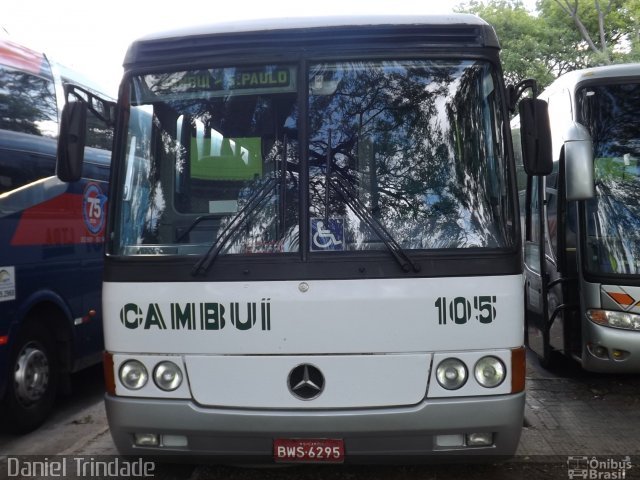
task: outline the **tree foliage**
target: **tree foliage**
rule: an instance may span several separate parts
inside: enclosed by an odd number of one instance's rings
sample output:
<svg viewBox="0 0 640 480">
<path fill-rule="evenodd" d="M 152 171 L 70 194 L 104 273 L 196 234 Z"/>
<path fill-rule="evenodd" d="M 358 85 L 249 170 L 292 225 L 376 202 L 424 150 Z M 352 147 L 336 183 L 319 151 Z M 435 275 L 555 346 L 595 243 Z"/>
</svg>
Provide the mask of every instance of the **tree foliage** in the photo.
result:
<svg viewBox="0 0 640 480">
<path fill-rule="evenodd" d="M 512 82 L 531 77 L 536 79 L 541 87 L 548 85 L 555 77 L 569 71 L 585 67 L 640 60 L 640 0 L 538 0 L 535 12 L 528 11 L 520 0 L 493 0 L 485 1 L 473 0 L 459 6 L 458 10 L 478 15 L 494 26 L 501 42 L 503 67 L 508 81 Z"/>
<path fill-rule="evenodd" d="M 559 32 L 555 32 L 551 29 L 538 17 L 527 11 L 519 0 L 497 0 L 486 3 L 477 0 L 473 0 L 469 3 L 461 6 L 459 11 L 476 14 L 492 25 L 495 29 L 502 46 L 501 56 L 506 79 L 511 84 L 527 78 L 536 78 L 541 85 L 549 84 L 555 76 L 554 72 L 558 70 L 566 70 L 563 59 L 566 55 L 558 55 L 566 48 L 559 40 Z"/>
<path fill-rule="evenodd" d="M 616 57 L 624 61 L 624 54 L 618 49 L 623 48 L 630 32 L 629 25 L 629 15 L 630 11 L 626 6 L 627 0 L 542 0 L 537 3 L 540 17 L 548 23 L 558 29 L 566 31 L 566 37 L 573 45 L 583 64 L 587 66 L 612 63 Z"/>
</svg>

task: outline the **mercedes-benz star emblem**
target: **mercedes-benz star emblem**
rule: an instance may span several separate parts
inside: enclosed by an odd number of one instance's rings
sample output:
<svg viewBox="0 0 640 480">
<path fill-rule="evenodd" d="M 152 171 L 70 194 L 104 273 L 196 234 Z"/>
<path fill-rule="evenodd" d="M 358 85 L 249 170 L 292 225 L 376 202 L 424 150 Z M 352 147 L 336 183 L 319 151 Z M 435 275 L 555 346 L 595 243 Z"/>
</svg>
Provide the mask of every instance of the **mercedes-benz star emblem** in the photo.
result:
<svg viewBox="0 0 640 480">
<path fill-rule="evenodd" d="M 309 364 L 302 364 L 291 370 L 288 379 L 288 386 L 291 393 L 297 398 L 304 400 L 311 400 L 316 398 L 323 392 L 325 384 L 324 376 L 318 368 Z"/>
</svg>

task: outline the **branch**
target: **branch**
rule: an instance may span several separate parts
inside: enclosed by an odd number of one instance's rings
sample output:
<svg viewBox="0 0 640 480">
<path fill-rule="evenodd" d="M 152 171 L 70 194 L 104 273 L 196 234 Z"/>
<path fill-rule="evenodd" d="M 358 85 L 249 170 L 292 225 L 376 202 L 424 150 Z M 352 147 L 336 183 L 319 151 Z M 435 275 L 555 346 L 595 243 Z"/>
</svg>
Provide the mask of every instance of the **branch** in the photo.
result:
<svg viewBox="0 0 640 480">
<path fill-rule="evenodd" d="M 598 53 L 602 53 L 597 47 L 593 41 L 588 31 L 585 26 L 582 22 L 579 17 L 578 10 L 578 0 L 574 0 L 573 4 L 570 3 L 569 0 L 555 0 L 555 1 L 565 13 L 566 13 L 572 18 L 582 37 L 587 43 L 589 47 L 593 52 Z"/>
<path fill-rule="evenodd" d="M 598 15 L 598 25 L 601 45 L 602 49 L 602 53 L 607 64 L 611 63 L 608 50 L 607 45 L 604 28 L 604 19 L 605 15 L 611 11 L 611 0 L 609 0 L 606 12 L 602 11 L 599 0 L 594 0 L 594 4 Z"/>
</svg>

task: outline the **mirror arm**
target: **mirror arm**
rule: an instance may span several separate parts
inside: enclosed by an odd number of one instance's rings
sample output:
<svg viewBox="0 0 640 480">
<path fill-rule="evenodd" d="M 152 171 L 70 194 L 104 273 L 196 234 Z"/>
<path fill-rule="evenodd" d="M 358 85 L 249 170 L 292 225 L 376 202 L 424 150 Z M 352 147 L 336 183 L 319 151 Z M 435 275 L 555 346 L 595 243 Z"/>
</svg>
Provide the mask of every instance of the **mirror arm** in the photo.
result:
<svg viewBox="0 0 640 480">
<path fill-rule="evenodd" d="M 79 101 L 85 104 L 88 110 L 92 112 L 97 118 L 104 122 L 107 127 L 112 128 L 115 126 L 115 111 L 116 103 L 102 99 L 99 96 L 84 88 L 74 84 L 66 84 L 64 86 L 65 98 L 68 101 L 70 95 Z M 97 104 L 101 104 L 103 112 L 101 111 L 94 106 Z"/>
<path fill-rule="evenodd" d="M 535 98 L 537 97 L 538 93 L 537 83 L 535 79 L 526 79 L 514 85 L 510 85 L 507 87 L 508 99 L 508 104 L 510 113 L 515 113 L 517 104 L 524 91 L 530 88 L 532 91 L 532 97 Z"/>
</svg>

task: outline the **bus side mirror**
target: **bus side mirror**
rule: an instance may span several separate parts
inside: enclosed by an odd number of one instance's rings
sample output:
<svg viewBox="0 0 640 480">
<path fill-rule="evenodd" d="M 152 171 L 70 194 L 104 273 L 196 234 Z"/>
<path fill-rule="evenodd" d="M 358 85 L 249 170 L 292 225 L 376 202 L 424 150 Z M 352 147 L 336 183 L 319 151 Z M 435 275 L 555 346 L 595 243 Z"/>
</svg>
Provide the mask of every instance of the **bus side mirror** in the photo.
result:
<svg viewBox="0 0 640 480">
<path fill-rule="evenodd" d="M 58 140 L 58 151 L 56 169 L 56 174 L 59 179 L 64 182 L 73 182 L 77 181 L 81 178 L 86 137 L 87 108 L 84 102 L 78 101 L 72 101 L 65 104 L 62 112 L 60 128 L 60 132 Z"/>
<path fill-rule="evenodd" d="M 564 137 L 564 147 L 566 196 L 568 201 L 589 199 L 595 197 L 594 167 L 593 150 L 592 140 L 589 133 L 585 127 L 578 123 L 573 123 L 566 131 Z"/>
<path fill-rule="evenodd" d="M 525 171 L 528 175 L 549 175 L 552 171 L 553 165 L 551 135 L 547 104 L 544 100 L 529 98 L 523 98 L 519 103 L 520 130 L 521 138 L 523 164 Z"/>
</svg>

